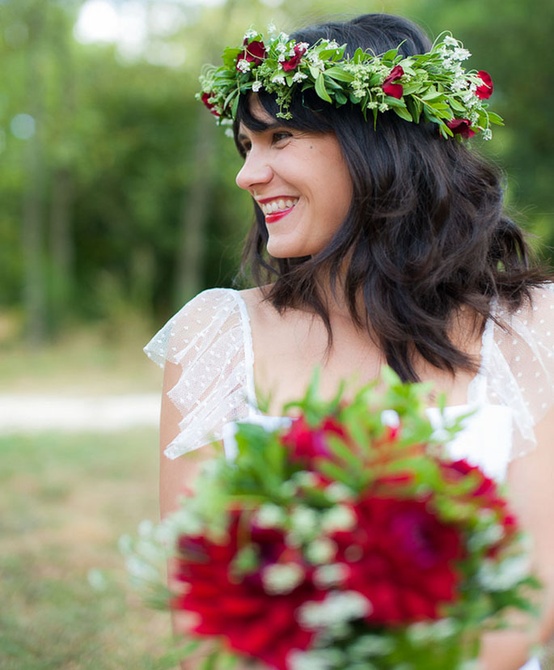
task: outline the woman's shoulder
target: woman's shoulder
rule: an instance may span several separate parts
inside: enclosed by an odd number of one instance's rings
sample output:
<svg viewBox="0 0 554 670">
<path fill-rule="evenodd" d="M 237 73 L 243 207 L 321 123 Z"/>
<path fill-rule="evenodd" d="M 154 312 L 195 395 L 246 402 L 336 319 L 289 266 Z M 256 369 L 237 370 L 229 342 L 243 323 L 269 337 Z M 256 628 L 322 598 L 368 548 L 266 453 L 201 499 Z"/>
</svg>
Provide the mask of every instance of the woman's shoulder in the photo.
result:
<svg viewBox="0 0 554 670">
<path fill-rule="evenodd" d="M 534 426 L 554 407 L 554 284 L 546 283 L 531 289 L 529 298 L 514 310 L 499 303 L 494 315 L 496 322 L 492 322 L 490 342 L 486 347 L 485 365 L 488 381 L 489 394 L 493 403 L 504 404 L 511 407 L 521 436 L 526 444 L 521 448 L 521 452 L 534 442 Z"/>
<path fill-rule="evenodd" d="M 524 299 L 520 306 L 513 310 L 500 302 L 494 314 L 503 327 L 497 331 L 497 337 L 504 343 L 510 340 L 515 346 L 517 338 L 525 340 L 530 347 L 535 344 L 547 351 L 554 351 L 554 282 L 547 282 L 529 289 L 529 298 Z"/>
<path fill-rule="evenodd" d="M 243 343 L 247 324 L 246 304 L 241 291 L 227 288 L 212 288 L 203 291 L 190 300 L 162 327 L 145 347 L 145 352 L 153 361 L 162 366 L 167 362 L 180 363 L 184 357 L 198 356 L 203 354 L 207 349 L 215 347 L 228 347 L 231 341 L 240 347 Z"/>
<path fill-rule="evenodd" d="M 167 457 L 173 458 L 221 438 L 225 424 L 248 416 L 254 403 L 254 390 L 251 378 L 251 355 L 245 304 L 240 292 L 229 289 L 209 289 L 194 297 L 166 324 L 145 348 L 147 355 L 162 366 L 168 362 L 178 367 L 177 382 L 167 392 L 168 397 L 174 404 L 181 416 L 178 435 L 165 450 Z"/>
</svg>

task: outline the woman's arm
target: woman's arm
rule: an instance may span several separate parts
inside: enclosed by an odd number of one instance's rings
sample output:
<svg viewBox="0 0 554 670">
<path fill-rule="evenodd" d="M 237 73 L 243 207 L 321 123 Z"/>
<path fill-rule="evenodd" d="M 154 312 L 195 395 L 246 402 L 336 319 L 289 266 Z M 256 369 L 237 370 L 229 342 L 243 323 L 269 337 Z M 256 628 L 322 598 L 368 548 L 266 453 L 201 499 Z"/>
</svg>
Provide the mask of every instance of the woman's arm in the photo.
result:
<svg viewBox="0 0 554 670">
<path fill-rule="evenodd" d="M 543 585 L 541 596 L 542 615 L 538 622 L 533 626 L 528 634 L 514 631 L 504 631 L 492 633 L 484 637 L 482 657 L 484 670 L 518 670 L 528 659 L 532 645 L 546 643 L 554 632 L 554 407 L 536 427 L 537 446 L 532 452 L 513 461 L 510 465 L 508 475 L 508 491 L 514 511 L 517 515 L 521 524 L 532 540 L 532 557 L 534 568 Z"/>
<path fill-rule="evenodd" d="M 167 445 L 179 434 L 179 423 L 182 418 L 177 408 L 169 398 L 168 393 L 175 385 L 180 377 L 182 370 L 180 366 L 168 362 L 165 366 L 160 421 L 160 513 L 163 518 L 178 508 L 179 498 L 192 489 L 202 463 L 214 455 L 213 447 L 205 447 L 173 460 L 168 459 L 163 453 Z M 172 625 L 174 633 L 180 637 L 189 626 L 187 614 L 172 612 Z M 180 663 L 181 670 L 196 670 L 202 657 L 206 655 L 208 650 L 204 648 Z M 171 563 L 167 569 L 171 576 Z M 170 576 L 169 578 L 170 589 L 173 585 Z"/>
<path fill-rule="evenodd" d="M 172 460 L 168 459 L 163 453 L 167 445 L 179 434 L 179 424 L 182 417 L 177 408 L 169 398 L 168 393 L 175 385 L 180 377 L 182 370 L 180 366 L 170 363 L 166 363 L 164 377 L 160 424 L 160 511 L 162 518 L 166 516 L 177 509 L 179 498 L 192 492 L 197 477 L 202 464 L 215 456 L 216 450 L 211 446 L 206 446 Z M 210 652 L 210 646 L 207 641 L 200 649 L 185 660 L 180 663 L 181 670 L 197 670 L 201 661 Z M 173 612 L 172 617 L 172 624 L 175 635 L 182 636 L 189 626 L 189 620 L 186 614 Z M 234 670 L 251 670 L 262 669 L 259 665 L 245 661 L 236 666 Z"/>
<path fill-rule="evenodd" d="M 161 408 L 160 429 L 160 510 L 162 518 L 177 509 L 179 497 L 191 491 L 203 462 L 212 458 L 215 454 L 215 449 L 210 446 L 206 446 L 172 460 L 167 458 L 163 453 L 168 444 L 179 435 L 179 424 L 182 417 L 180 413 L 168 396 L 168 392 L 175 386 L 181 375 L 182 371 L 181 366 L 168 362 L 165 366 Z"/>
</svg>

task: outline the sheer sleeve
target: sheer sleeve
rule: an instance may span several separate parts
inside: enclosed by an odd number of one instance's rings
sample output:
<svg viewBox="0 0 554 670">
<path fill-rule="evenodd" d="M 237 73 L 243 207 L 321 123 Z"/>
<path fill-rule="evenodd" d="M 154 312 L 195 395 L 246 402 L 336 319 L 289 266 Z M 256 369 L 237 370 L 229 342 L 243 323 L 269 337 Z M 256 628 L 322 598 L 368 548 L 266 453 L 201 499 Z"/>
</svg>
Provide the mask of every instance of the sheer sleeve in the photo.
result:
<svg viewBox="0 0 554 670">
<path fill-rule="evenodd" d="M 534 427 L 554 405 L 554 284 L 546 284 L 533 290 L 531 304 L 525 304 L 512 315 L 499 307 L 495 315 L 504 327 L 494 324 L 484 366 L 487 377 L 488 396 L 490 403 L 510 406 L 514 419 L 512 458 L 523 455 L 536 445 Z"/>
<path fill-rule="evenodd" d="M 172 459 L 221 438 L 224 424 L 245 418 L 253 412 L 255 404 L 250 372 L 252 356 L 248 318 L 244 304 L 238 293 L 229 289 L 211 289 L 200 294 L 190 301 L 164 326 L 145 348 L 145 352 L 154 362 L 163 367 L 166 361 L 181 366 L 181 374 L 177 383 L 167 394 L 182 415 L 179 436 L 165 449 L 165 454 Z"/>
</svg>

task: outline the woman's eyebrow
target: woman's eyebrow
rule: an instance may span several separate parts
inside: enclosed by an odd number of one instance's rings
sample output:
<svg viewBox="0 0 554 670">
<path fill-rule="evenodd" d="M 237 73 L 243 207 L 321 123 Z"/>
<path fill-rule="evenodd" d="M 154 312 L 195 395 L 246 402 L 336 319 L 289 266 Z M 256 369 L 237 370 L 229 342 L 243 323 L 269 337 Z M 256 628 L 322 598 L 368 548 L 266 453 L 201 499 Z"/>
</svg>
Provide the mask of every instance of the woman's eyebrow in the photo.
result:
<svg viewBox="0 0 554 670">
<path fill-rule="evenodd" d="M 283 127 L 283 124 L 278 120 L 273 120 L 269 122 L 258 120 L 256 119 L 258 126 L 255 128 L 248 128 L 249 133 L 259 134 L 268 131 L 274 130 Z M 242 131 L 237 134 L 237 140 L 240 141 L 249 137 Z"/>
</svg>

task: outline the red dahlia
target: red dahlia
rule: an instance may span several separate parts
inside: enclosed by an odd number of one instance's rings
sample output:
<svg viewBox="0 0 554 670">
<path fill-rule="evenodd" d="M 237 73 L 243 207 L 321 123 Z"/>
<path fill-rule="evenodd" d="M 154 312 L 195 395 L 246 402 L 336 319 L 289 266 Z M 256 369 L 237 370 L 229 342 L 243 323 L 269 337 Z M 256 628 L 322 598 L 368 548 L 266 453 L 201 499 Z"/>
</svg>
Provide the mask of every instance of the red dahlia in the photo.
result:
<svg viewBox="0 0 554 670">
<path fill-rule="evenodd" d="M 427 502 L 422 500 L 406 500 L 368 495 L 353 506 L 359 522 L 354 531 L 337 533 L 334 537 L 340 548 L 340 560 L 347 565 L 349 574 L 344 585 L 344 589 L 352 589 L 366 596 L 372 605 L 372 610 L 366 618 L 368 623 L 380 625 L 399 625 L 439 617 L 441 605 L 454 601 L 460 577 L 454 564 L 462 557 L 463 548 L 461 535 L 455 527 L 443 523 L 429 510 Z"/>
<path fill-rule="evenodd" d="M 499 545 L 492 548 L 493 553 L 507 538 L 517 531 L 517 518 L 509 511 L 507 500 L 501 495 L 497 483 L 492 479 L 484 474 L 479 467 L 473 466 L 464 459 L 451 462 L 442 464 L 443 472 L 448 481 L 457 482 L 466 477 L 470 476 L 474 478 L 475 485 L 472 491 L 468 494 L 469 498 L 477 499 L 479 508 L 483 510 L 489 510 L 496 514 L 499 522 L 505 530 L 505 536 L 500 540 Z"/>
<path fill-rule="evenodd" d="M 299 627 L 294 612 L 307 600 L 320 600 L 323 592 L 316 591 L 309 574 L 294 590 L 285 594 L 270 595 L 264 590 L 259 570 L 247 575 L 237 575 L 232 564 L 241 541 L 251 542 L 258 550 L 262 567 L 291 559 L 281 531 L 251 527 L 237 511 L 231 517 L 227 539 L 220 545 L 201 536 L 181 536 L 179 543 L 179 555 L 176 561 L 176 578 L 186 584 L 183 592 L 174 599 L 171 609 L 196 613 L 199 619 L 191 630 L 202 636 L 221 636 L 226 640 L 229 648 L 258 659 L 279 670 L 286 670 L 286 659 L 291 649 L 305 650 L 310 646 L 314 634 Z"/>
</svg>

